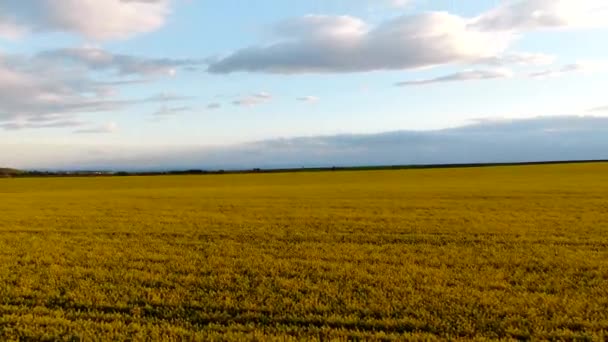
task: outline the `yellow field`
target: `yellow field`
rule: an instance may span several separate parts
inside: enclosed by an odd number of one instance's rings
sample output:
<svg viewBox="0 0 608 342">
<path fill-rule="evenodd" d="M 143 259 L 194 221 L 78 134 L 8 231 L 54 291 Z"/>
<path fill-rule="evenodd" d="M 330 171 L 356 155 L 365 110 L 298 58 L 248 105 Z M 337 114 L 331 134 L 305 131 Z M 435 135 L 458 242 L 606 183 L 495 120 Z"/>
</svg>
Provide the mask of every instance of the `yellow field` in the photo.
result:
<svg viewBox="0 0 608 342">
<path fill-rule="evenodd" d="M 605 340 L 608 336 L 608 164 L 564 165 L 460 169 L 157 177 L 0 179 L 0 340 L 239 340 L 383 339 L 388 340 L 478 339 Z"/>
</svg>

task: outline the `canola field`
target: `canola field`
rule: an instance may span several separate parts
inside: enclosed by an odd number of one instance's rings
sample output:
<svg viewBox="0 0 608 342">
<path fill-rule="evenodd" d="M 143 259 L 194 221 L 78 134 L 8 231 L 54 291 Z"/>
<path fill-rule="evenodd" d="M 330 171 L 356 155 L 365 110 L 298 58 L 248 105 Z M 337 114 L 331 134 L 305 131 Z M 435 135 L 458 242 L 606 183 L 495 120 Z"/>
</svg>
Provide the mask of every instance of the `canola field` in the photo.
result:
<svg viewBox="0 0 608 342">
<path fill-rule="evenodd" d="M 0 179 L 0 340 L 93 341 L 166 341 L 463 340 L 562 340 L 603 341 L 608 339 L 608 164 L 555 165 L 421 170 L 139 177 Z"/>
</svg>

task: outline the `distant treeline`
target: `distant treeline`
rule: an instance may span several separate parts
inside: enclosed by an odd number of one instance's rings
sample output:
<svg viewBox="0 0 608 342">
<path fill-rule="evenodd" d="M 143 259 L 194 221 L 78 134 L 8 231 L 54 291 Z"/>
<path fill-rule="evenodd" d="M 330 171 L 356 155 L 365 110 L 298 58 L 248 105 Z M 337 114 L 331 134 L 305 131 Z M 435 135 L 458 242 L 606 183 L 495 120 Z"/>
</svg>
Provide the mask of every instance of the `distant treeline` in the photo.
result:
<svg viewBox="0 0 608 342">
<path fill-rule="evenodd" d="M 503 163 L 479 163 L 447 164 L 405 165 L 363 166 L 343 167 L 322 167 L 310 168 L 306 167 L 298 168 L 275 168 L 263 169 L 259 168 L 236 170 L 210 170 L 196 169 L 164 171 L 135 172 L 121 171 L 28 171 L 12 169 L 0 168 L 0 177 L 9 178 L 44 177 L 93 177 L 126 176 L 151 176 L 174 175 L 209 175 L 232 174 L 271 173 L 314 172 L 349 171 L 397 170 L 418 169 L 470 168 L 485 167 L 514 166 L 539 165 L 566 164 L 597 163 L 606 163 L 608 160 L 575 160 L 573 161 L 551 161 L 529 162 Z"/>
</svg>

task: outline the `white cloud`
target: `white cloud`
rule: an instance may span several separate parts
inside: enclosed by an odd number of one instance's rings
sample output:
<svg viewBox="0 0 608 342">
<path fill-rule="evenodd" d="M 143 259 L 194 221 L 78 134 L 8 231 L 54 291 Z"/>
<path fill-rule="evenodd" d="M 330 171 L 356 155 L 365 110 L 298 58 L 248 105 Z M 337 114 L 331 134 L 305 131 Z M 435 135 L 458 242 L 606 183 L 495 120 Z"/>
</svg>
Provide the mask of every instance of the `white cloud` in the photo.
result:
<svg viewBox="0 0 608 342">
<path fill-rule="evenodd" d="M 28 57 L 16 55 L 0 55 L 0 128 L 9 129 L 22 129 L 64 127 L 74 126 L 87 124 L 81 120 L 80 116 L 88 113 L 117 111 L 144 103 L 155 103 L 180 102 L 191 98 L 170 93 L 164 93 L 140 99 L 122 98 L 119 90 L 120 86 L 128 85 L 133 81 L 119 79 L 115 81 L 100 81 L 95 77 L 96 73 L 87 68 L 74 67 L 61 61 Z"/>
<path fill-rule="evenodd" d="M 37 59 L 44 61 L 49 61 L 85 67 L 97 71 L 110 71 L 122 76 L 138 75 L 139 76 L 175 76 L 178 69 L 190 69 L 195 68 L 203 64 L 203 61 L 190 59 L 150 58 L 121 54 L 115 54 L 99 48 L 89 47 L 81 48 L 68 48 L 43 51 L 37 55 Z"/>
<path fill-rule="evenodd" d="M 246 96 L 233 101 L 232 104 L 236 106 L 252 107 L 257 105 L 262 104 L 269 102 L 272 98 L 271 94 L 267 92 L 261 92 Z"/>
<path fill-rule="evenodd" d="M 170 102 L 177 101 L 190 100 L 194 97 L 189 96 L 185 96 L 170 92 L 162 92 L 160 93 L 149 97 L 144 101 L 151 102 Z"/>
<path fill-rule="evenodd" d="M 608 5 L 605 0 L 507 0 L 497 7 L 477 17 L 471 25 L 477 28 L 489 31 L 526 31 L 550 29 L 604 27 L 608 27 Z"/>
<path fill-rule="evenodd" d="M 184 106 L 174 107 L 163 104 L 157 111 L 153 113 L 154 116 L 163 117 L 174 116 L 181 113 L 192 111 L 192 108 L 188 106 Z"/>
<path fill-rule="evenodd" d="M 566 116 L 562 117 L 540 117 L 527 119 L 483 121 L 463 127 L 434 131 L 401 131 L 367 135 L 356 134 L 269 140 L 223 147 L 164 147 L 159 144 L 154 147 L 146 146 L 73 146 L 10 145 L 0 144 L 0 153 L 6 166 L 20 168 L 97 169 L 131 170 L 220 169 L 242 169 L 263 168 L 376 165 L 459 163 L 517 162 L 552 160 L 606 159 L 608 148 L 608 118 L 588 116 Z"/>
<path fill-rule="evenodd" d="M 522 66 L 540 66 L 549 65 L 553 64 L 556 59 L 556 56 L 546 54 L 538 53 L 506 53 L 506 54 L 494 56 L 487 58 L 480 59 L 474 62 L 477 64 L 483 64 L 495 66 L 515 65 Z"/>
<path fill-rule="evenodd" d="M 264 100 L 268 100 L 272 98 L 272 94 L 262 91 L 264 92 L 259 92 L 252 95 L 253 97 L 258 98 Z"/>
<path fill-rule="evenodd" d="M 367 6 L 368 12 L 372 13 L 381 11 L 402 10 L 411 6 L 415 3 L 416 0 L 360 0 L 363 5 Z"/>
<path fill-rule="evenodd" d="M 320 100 L 319 97 L 315 96 L 301 96 L 303 97 L 298 97 L 297 100 L 302 102 L 311 103 L 315 103 L 319 101 Z"/>
<path fill-rule="evenodd" d="M 581 61 L 574 63 L 565 65 L 557 69 L 548 69 L 535 72 L 529 74 L 529 77 L 541 79 L 548 78 L 563 76 L 568 74 L 577 73 L 588 73 L 590 74 L 608 71 L 608 63 L 600 61 Z"/>
<path fill-rule="evenodd" d="M 27 29 L 9 20 L 3 19 L 0 15 L 0 38 L 5 38 L 15 40 L 21 37 L 27 33 Z"/>
<path fill-rule="evenodd" d="M 81 134 L 104 134 L 113 133 L 117 131 L 118 129 L 118 125 L 114 122 L 108 122 L 108 123 L 98 126 L 89 128 L 81 129 L 74 131 L 74 133 Z"/>
<path fill-rule="evenodd" d="M 276 43 L 245 48 L 210 64 L 209 71 L 213 73 L 226 73 L 241 71 L 294 74 L 299 73 L 357 72 L 380 70 L 393 70 L 412 69 L 454 63 L 467 63 L 501 54 L 509 46 L 511 34 L 486 33 L 469 27 L 467 19 L 443 12 L 433 12 L 410 16 L 404 16 L 373 27 L 360 19 L 346 16 L 324 16 L 312 15 L 282 23 L 278 26 L 277 31 L 281 38 Z"/>
<path fill-rule="evenodd" d="M 350 16 L 345 16 L 308 15 L 306 16 L 282 22 L 276 27 L 275 31 L 281 35 L 295 37 L 305 37 L 309 39 L 317 40 L 324 40 L 333 38 L 337 40 L 342 40 L 355 39 L 360 36 L 366 34 L 369 30 L 368 24 L 361 19 Z"/>
<path fill-rule="evenodd" d="M 170 11 L 171 0 L 60 0 L 1 0 L 0 5 L 0 36 L 11 38 L 16 37 L 15 33 L 22 34 L 26 32 L 63 32 L 79 34 L 95 40 L 119 39 L 126 38 L 135 34 L 153 31 L 163 26 Z"/>
<path fill-rule="evenodd" d="M 86 124 L 85 122 L 79 120 L 71 119 L 60 119 L 58 120 L 19 120 L 11 122 L 0 123 L 0 128 L 7 130 L 39 129 L 46 128 L 54 128 L 77 127 L 82 126 Z"/>
<path fill-rule="evenodd" d="M 608 113 L 608 106 L 601 106 L 599 107 L 592 108 L 588 111 L 591 112 L 604 112 Z"/>
<path fill-rule="evenodd" d="M 403 8 L 411 4 L 412 0 L 385 0 L 391 7 L 398 8 Z"/>
<path fill-rule="evenodd" d="M 213 73 L 254 72 L 287 74 L 313 73 L 364 72 L 382 70 L 407 70 L 453 64 L 483 64 L 501 66 L 510 64 L 521 65 L 544 65 L 553 63 L 554 57 L 542 54 L 507 52 L 515 40 L 528 31 L 555 29 L 583 29 L 591 27 L 608 27 L 608 4 L 603 0 L 509 0 L 478 16 L 467 18 L 443 12 L 430 12 L 400 17 L 375 26 L 357 17 L 310 15 L 280 23 L 276 29 L 278 39 L 268 44 L 260 44 L 238 50 L 222 58 L 210 60 L 209 71 Z"/>
<path fill-rule="evenodd" d="M 396 86 L 415 86 L 449 82 L 468 81 L 480 80 L 501 79 L 513 77 L 513 72 L 506 69 L 495 69 L 493 70 L 467 70 L 435 78 L 421 80 L 407 81 L 397 83 Z"/>
<path fill-rule="evenodd" d="M 27 59 L 0 57 L 0 121 L 13 120 L 37 120 L 62 113 L 66 115 L 79 111 L 84 111 L 88 110 L 95 111 L 114 106 L 110 102 L 106 102 L 102 94 L 104 88 L 82 74 L 76 73 L 65 73 L 55 68 L 44 68 L 30 63 Z"/>
</svg>

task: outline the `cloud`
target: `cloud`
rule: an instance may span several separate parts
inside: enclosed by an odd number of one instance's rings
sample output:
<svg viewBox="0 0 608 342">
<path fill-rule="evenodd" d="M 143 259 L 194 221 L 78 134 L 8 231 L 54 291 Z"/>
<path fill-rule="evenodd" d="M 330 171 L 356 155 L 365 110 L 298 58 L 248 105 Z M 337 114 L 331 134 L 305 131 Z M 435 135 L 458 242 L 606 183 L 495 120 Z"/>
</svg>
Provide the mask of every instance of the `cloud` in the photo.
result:
<svg viewBox="0 0 608 342">
<path fill-rule="evenodd" d="M 432 131 L 402 131 L 363 135 L 357 134 L 269 140 L 222 147 L 152 147 L 148 146 L 120 147 L 99 146 L 94 148 L 83 146 L 56 146 L 0 145 L 0 154 L 7 165 L 20 168 L 164 170 L 173 169 L 236 169 L 298 167 L 419 164 L 515 162 L 562 160 L 608 159 L 608 118 L 601 117 L 564 116 L 509 120 L 483 120 L 464 127 Z"/>
<path fill-rule="evenodd" d="M 42 65 L 30 64 L 28 59 L 0 57 L 0 122 L 10 120 L 30 120 L 41 119 L 53 115 L 62 114 L 69 115 L 81 111 L 98 111 L 104 108 L 109 109 L 114 108 L 113 102 L 105 98 L 107 87 L 99 85 L 85 75 L 78 73 L 66 73 L 63 69 L 51 67 L 46 68 Z"/>
<path fill-rule="evenodd" d="M 467 19 L 443 12 L 433 12 L 409 16 L 405 16 L 374 26 L 354 17 L 311 15 L 287 21 L 279 24 L 276 30 L 280 37 L 279 41 L 268 45 L 255 46 L 239 50 L 226 57 L 211 63 L 208 69 L 211 73 L 229 73 L 239 71 L 292 74 L 302 73 L 362 72 L 380 70 L 396 70 L 413 69 L 453 63 L 467 63 L 501 54 L 509 45 L 510 35 L 482 32 L 470 28 Z"/>
<path fill-rule="evenodd" d="M 523 66 L 538 66 L 549 65 L 553 64 L 557 57 L 551 55 L 539 53 L 506 53 L 506 54 L 489 57 L 480 59 L 474 62 L 477 64 L 482 64 L 494 66 L 516 65 Z"/>
<path fill-rule="evenodd" d="M 608 114 L 608 105 L 606 106 L 595 107 L 590 109 L 589 108 L 589 112 L 607 112 Z"/>
<path fill-rule="evenodd" d="M 269 102 L 272 98 L 272 94 L 265 92 L 260 92 L 247 96 L 243 97 L 232 102 L 233 105 L 238 106 L 252 107 L 261 104 Z"/>
<path fill-rule="evenodd" d="M 415 86 L 449 82 L 451 82 L 481 80 L 500 79 L 509 78 L 513 76 L 513 74 L 510 70 L 502 69 L 497 69 L 493 70 L 468 70 L 447 75 L 435 78 L 421 80 L 407 81 L 397 83 L 396 86 Z"/>
<path fill-rule="evenodd" d="M 149 97 L 143 100 L 143 102 L 165 102 L 184 101 L 193 99 L 194 97 L 189 96 L 185 96 L 169 92 L 163 92 Z"/>
<path fill-rule="evenodd" d="M 20 38 L 26 34 L 27 29 L 15 23 L 10 20 L 4 19 L 0 16 L 0 38 L 4 38 L 14 40 Z"/>
<path fill-rule="evenodd" d="M 366 10 L 371 13 L 376 13 L 380 11 L 402 10 L 412 5 L 416 0 L 358 0 L 357 5 L 361 5 L 365 6 Z"/>
<path fill-rule="evenodd" d="M 529 77 L 534 78 L 546 78 L 563 76 L 567 74 L 576 73 L 593 73 L 604 72 L 608 70 L 608 63 L 604 62 L 590 61 L 586 61 L 582 62 L 578 62 L 570 64 L 567 64 L 557 69 L 548 69 L 534 72 L 529 74 Z"/>
<path fill-rule="evenodd" d="M 553 29 L 578 28 L 608 27 L 608 4 L 603 0 L 510 0 L 503 2 L 497 7 L 475 18 L 471 26 L 486 31 L 511 31 L 520 32 Z"/>
<path fill-rule="evenodd" d="M 121 98 L 117 83 L 107 82 L 100 82 L 87 70 L 68 68 L 62 63 L 51 62 L 47 60 L 42 61 L 21 56 L 0 56 L 0 127 L 7 129 L 18 129 L 64 127 L 80 121 L 76 116 L 88 113 L 117 111 L 140 104 L 149 103 L 185 101 L 188 97 L 166 93 L 138 99 Z"/>
<path fill-rule="evenodd" d="M 62 119 L 64 120 L 47 121 L 29 121 L 27 120 L 23 121 L 19 121 L 0 123 L 0 128 L 7 130 L 14 130 L 33 129 L 52 128 L 56 128 L 77 127 L 82 126 L 86 123 L 78 120 L 70 120 Z"/>
<path fill-rule="evenodd" d="M 186 106 L 173 107 L 165 105 L 162 105 L 157 111 L 152 114 L 155 116 L 163 117 L 174 116 L 184 112 L 188 112 L 192 111 L 192 107 Z"/>
<path fill-rule="evenodd" d="M 252 97 L 260 98 L 258 99 L 263 99 L 267 100 L 272 98 L 272 95 L 270 93 L 266 92 L 260 92 L 252 95 L 254 96 Z"/>
<path fill-rule="evenodd" d="M 174 76 L 178 69 L 183 69 L 192 70 L 205 63 L 203 61 L 190 59 L 150 58 L 134 56 L 122 54 L 115 54 L 99 48 L 94 48 L 86 47 L 84 48 L 68 48 L 44 51 L 38 54 L 36 58 L 43 61 L 52 61 L 58 63 L 63 63 L 69 65 L 81 66 L 96 71 L 108 71 L 121 76 Z"/>
<path fill-rule="evenodd" d="M 385 2 L 387 2 L 389 6 L 396 8 L 402 8 L 406 7 L 412 3 L 412 0 L 385 0 Z"/>
<path fill-rule="evenodd" d="M 313 96 L 304 96 L 302 97 L 298 97 L 297 100 L 302 102 L 311 103 L 315 103 L 319 101 L 320 100 L 319 97 Z"/>
<path fill-rule="evenodd" d="M 115 122 L 110 122 L 103 125 L 95 127 L 85 129 L 81 129 L 74 131 L 74 133 L 79 134 L 104 134 L 113 133 L 117 131 L 118 130 L 118 126 Z"/>
<path fill-rule="evenodd" d="M 158 0 L 154 1 L 138 0 L 63 0 L 59 1 L 53 0 L 3 0 L 0 4 L 0 37 L 12 38 L 30 32 L 57 32 L 74 33 L 95 40 L 122 39 L 137 34 L 153 31 L 163 26 L 167 17 L 170 13 L 171 0 Z"/>
<path fill-rule="evenodd" d="M 210 110 L 213 110 L 221 108 L 223 106 L 219 103 L 211 103 L 207 104 L 206 108 Z"/>
<path fill-rule="evenodd" d="M 523 65 L 545 65 L 553 63 L 554 57 L 541 54 L 507 52 L 513 43 L 526 32 L 550 29 L 572 30 L 593 27 L 608 27 L 608 4 L 603 0 L 507 0 L 498 6 L 475 17 L 463 17 L 443 12 L 429 12 L 403 16 L 375 25 L 353 16 L 310 15 L 285 21 L 275 28 L 277 38 L 267 44 L 260 44 L 240 49 L 222 57 L 209 60 L 208 72 L 214 73 L 253 72 L 283 74 L 364 72 L 384 70 L 408 70 L 455 64 L 480 64 L 503 66 L 510 64 Z"/>
<path fill-rule="evenodd" d="M 155 75 L 168 75 L 172 69 L 190 65 L 189 61 L 162 59 L 154 59 L 113 54 L 99 49 L 67 49 L 42 52 L 32 56 L 0 54 L 0 127 L 6 129 L 17 129 L 61 127 L 79 120 L 76 116 L 89 113 L 117 111 L 144 103 L 170 102 L 187 101 L 190 97 L 169 93 L 163 93 L 144 98 L 125 98 L 121 96 L 121 87 L 153 81 Z"/>
</svg>

